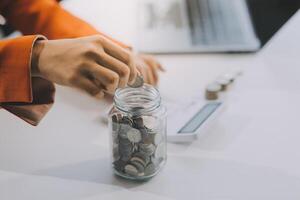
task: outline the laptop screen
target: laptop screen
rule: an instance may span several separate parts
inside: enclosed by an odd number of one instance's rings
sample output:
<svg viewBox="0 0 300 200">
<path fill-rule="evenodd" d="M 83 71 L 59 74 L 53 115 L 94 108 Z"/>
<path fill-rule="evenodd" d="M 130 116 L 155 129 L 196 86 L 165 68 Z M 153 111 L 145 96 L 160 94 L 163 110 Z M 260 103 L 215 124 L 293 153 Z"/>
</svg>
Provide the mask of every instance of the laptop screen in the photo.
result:
<svg viewBox="0 0 300 200">
<path fill-rule="evenodd" d="M 266 44 L 271 37 L 281 28 L 284 24 L 300 7 L 300 0 L 247 0 L 248 5 L 251 15 L 254 27 L 257 35 L 260 40 L 262 45 Z"/>
</svg>

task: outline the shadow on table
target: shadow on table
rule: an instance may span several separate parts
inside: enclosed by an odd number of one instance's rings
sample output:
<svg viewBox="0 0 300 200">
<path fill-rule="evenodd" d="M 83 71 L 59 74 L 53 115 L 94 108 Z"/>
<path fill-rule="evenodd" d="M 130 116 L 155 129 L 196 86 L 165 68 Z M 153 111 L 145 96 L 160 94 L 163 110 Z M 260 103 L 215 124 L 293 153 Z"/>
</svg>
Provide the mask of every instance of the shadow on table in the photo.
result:
<svg viewBox="0 0 300 200">
<path fill-rule="evenodd" d="M 124 188 L 133 188 L 147 182 L 139 182 L 129 181 L 113 175 L 112 169 L 111 167 L 109 158 L 102 158 L 95 160 L 90 160 L 78 163 L 52 168 L 40 170 L 33 173 L 35 175 L 49 176 L 79 181 L 83 181 L 99 183 L 117 186 L 120 186 Z"/>
<path fill-rule="evenodd" d="M 298 176 L 291 174 L 286 171 L 267 166 L 256 165 L 228 160 L 187 156 L 170 156 L 166 166 L 158 175 L 147 182 L 134 182 L 125 180 L 112 175 L 111 168 L 109 164 L 109 159 L 92 160 L 54 168 L 37 171 L 34 175 L 50 176 L 65 179 L 80 181 L 84 181 L 121 187 L 135 191 L 141 191 L 176 199 L 184 199 L 188 197 L 202 197 L 205 199 L 212 199 L 222 197 L 233 197 L 229 199 L 252 199 L 244 197 L 270 197 L 270 199 L 279 199 L 276 197 L 292 197 L 288 199 L 299 199 L 300 179 Z"/>
</svg>

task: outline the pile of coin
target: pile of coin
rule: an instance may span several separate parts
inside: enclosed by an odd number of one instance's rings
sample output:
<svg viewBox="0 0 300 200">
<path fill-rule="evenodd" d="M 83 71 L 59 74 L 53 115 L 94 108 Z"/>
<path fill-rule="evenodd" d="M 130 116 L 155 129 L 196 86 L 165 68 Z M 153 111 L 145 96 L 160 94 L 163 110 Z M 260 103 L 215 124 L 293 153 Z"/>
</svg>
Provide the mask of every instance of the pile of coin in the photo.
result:
<svg viewBox="0 0 300 200">
<path fill-rule="evenodd" d="M 113 167 L 117 172 L 126 176 L 133 177 L 147 177 L 155 174 L 164 160 L 166 155 L 165 149 L 166 149 L 165 143 L 163 141 L 163 131 L 159 127 L 159 123 L 154 117 L 150 116 L 127 116 L 119 114 L 113 114 L 112 118 L 113 160 Z"/>
<path fill-rule="evenodd" d="M 214 82 L 212 83 L 207 85 L 206 90 L 205 96 L 207 100 L 215 100 L 219 98 L 219 92 L 220 92 L 222 88 L 220 84 Z"/>
<path fill-rule="evenodd" d="M 237 69 L 223 74 L 217 78 L 216 79 L 216 80 L 206 86 L 205 95 L 206 100 L 218 100 L 220 95 L 219 96 L 220 92 L 224 92 L 228 90 L 228 88 L 235 80 L 238 76 L 242 75 L 242 71 Z"/>
</svg>

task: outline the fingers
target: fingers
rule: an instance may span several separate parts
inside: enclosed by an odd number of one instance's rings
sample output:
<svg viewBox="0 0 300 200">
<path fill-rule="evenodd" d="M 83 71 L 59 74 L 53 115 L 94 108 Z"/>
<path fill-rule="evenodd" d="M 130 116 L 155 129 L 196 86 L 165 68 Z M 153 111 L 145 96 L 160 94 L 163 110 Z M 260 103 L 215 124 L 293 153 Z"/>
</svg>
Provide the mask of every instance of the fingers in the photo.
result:
<svg viewBox="0 0 300 200">
<path fill-rule="evenodd" d="M 133 82 L 135 79 L 137 75 L 137 71 L 136 66 L 134 60 L 134 55 L 129 51 L 117 45 L 111 41 L 105 38 L 104 37 L 102 44 L 105 52 L 109 55 L 117 59 L 122 62 L 128 66 L 130 70 L 128 82 Z"/>
<path fill-rule="evenodd" d="M 118 87 L 120 87 L 122 88 L 126 86 L 129 80 L 130 72 L 130 71 L 129 67 L 125 64 L 121 62 L 113 57 L 109 55 L 104 55 L 102 59 L 103 66 L 108 67 L 106 68 L 110 69 L 115 72 L 119 75 L 119 82 Z"/>
<path fill-rule="evenodd" d="M 152 67 L 146 66 L 147 71 L 148 83 L 152 85 L 155 85 L 156 82 L 151 68 Z"/>
<path fill-rule="evenodd" d="M 128 65 L 130 69 L 129 82 L 131 84 L 134 82 L 138 74 L 136 66 L 135 59 L 133 57 L 133 53 L 131 56 L 131 59 Z"/>
<path fill-rule="evenodd" d="M 145 83 L 149 83 L 148 77 L 147 74 L 147 68 L 143 66 L 138 66 L 138 69 L 140 73 L 143 77 Z"/>
<path fill-rule="evenodd" d="M 127 51 L 123 48 L 119 46 L 113 42 L 105 38 L 102 39 L 102 44 L 105 52 L 110 55 L 121 61 L 126 64 L 129 64 L 131 58 L 130 57 L 130 52 Z"/>
<path fill-rule="evenodd" d="M 159 70 L 163 72 L 165 72 L 166 71 L 164 67 L 161 67 L 163 66 L 159 63 L 156 63 L 159 65 L 157 65 Z"/>
<path fill-rule="evenodd" d="M 156 61 L 155 57 L 154 57 L 150 55 L 142 55 L 142 56 L 147 64 L 151 65 L 151 66 L 153 65 L 154 66 L 161 71 L 164 72 L 166 71 L 165 68 L 164 69 L 160 63 Z"/>
<path fill-rule="evenodd" d="M 159 79 L 159 77 L 158 70 L 163 71 L 165 71 L 164 70 L 160 64 L 151 56 L 146 55 L 147 56 L 143 55 L 145 56 L 142 56 L 145 63 L 146 63 L 148 70 L 147 76 L 149 77 L 149 83 L 155 85 L 156 85 Z"/>
<path fill-rule="evenodd" d="M 104 97 L 104 93 L 102 89 L 98 87 L 92 82 L 88 79 L 84 77 L 79 77 L 81 78 L 76 79 L 76 81 L 74 81 L 74 86 L 86 92 L 92 96 L 99 98 L 103 98 Z"/>
<path fill-rule="evenodd" d="M 151 64 L 153 65 L 149 65 L 149 68 L 150 70 L 155 83 L 159 82 L 158 81 L 158 77 L 159 77 L 157 69 L 158 69 L 158 65 L 155 63 Z"/>
<path fill-rule="evenodd" d="M 98 82 L 103 86 L 105 91 L 111 94 L 113 94 L 118 87 L 119 83 L 119 75 L 115 72 L 105 67 L 95 63 L 89 65 L 88 69 L 87 69 L 94 79 L 97 79 L 93 82 Z"/>
<path fill-rule="evenodd" d="M 150 84 L 154 84 L 155 81 L 154 80 L 152 74 L 152 72 L 149 66 L 146 64 L 142 62 L 138 65 L 138 67 L 139 73 L 143 76 L 144 80 L 144 82 Z"/>
</svg>

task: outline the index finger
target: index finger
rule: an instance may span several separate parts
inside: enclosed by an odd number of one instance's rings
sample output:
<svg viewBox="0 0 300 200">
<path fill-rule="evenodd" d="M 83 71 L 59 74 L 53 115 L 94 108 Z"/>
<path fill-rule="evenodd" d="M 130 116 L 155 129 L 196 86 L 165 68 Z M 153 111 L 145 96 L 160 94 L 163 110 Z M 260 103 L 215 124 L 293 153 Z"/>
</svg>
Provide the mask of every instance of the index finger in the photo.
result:
<svg viewBox="0 0 300 200">
<path fill-rule="evenodd" d="M 130 53 L 128 52 L 123 48 L 106 38 L 103 38 L 103 42 L 102 44 L 105 52 L 111 56 L 115 58 L 128 65 L 129 64 L 130 64 L 131 57 L 130 59 Z"/>
<path fill-rule="evenodd" d="M 117 59 L 126 64 L 129 68 L 130 69 L 129 82 L 133 82 L 135 79 L 137 75 L 137 72 L 135 60 L 132 53 L 131 53 L 127 51 L 122 47 L 119 46 L 113 42 L 108 39 L 104 38 L 103 41 L 103 45 L 102 43 L 105 52 L 109 55 Z"/>
</svg>

